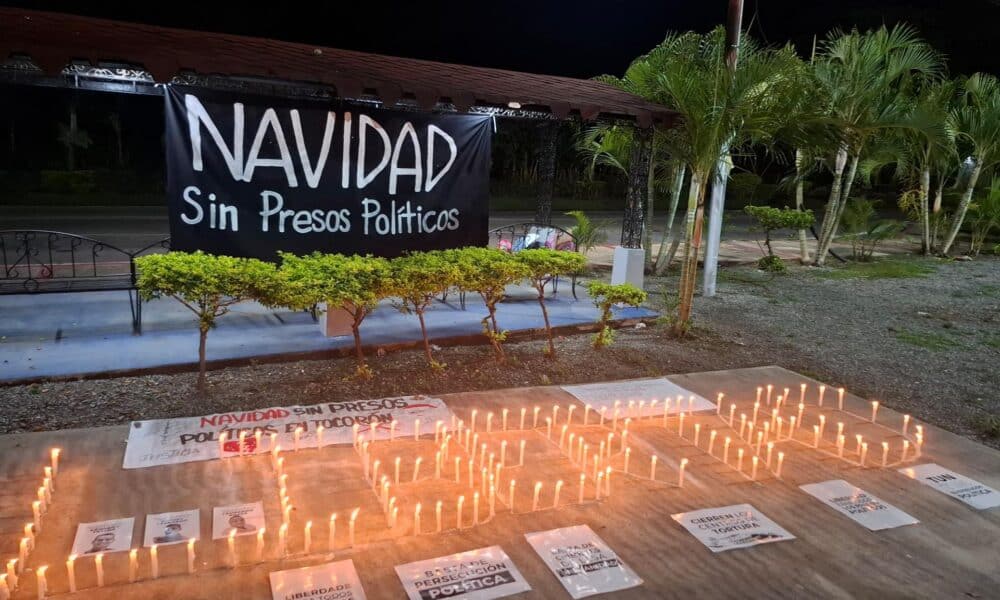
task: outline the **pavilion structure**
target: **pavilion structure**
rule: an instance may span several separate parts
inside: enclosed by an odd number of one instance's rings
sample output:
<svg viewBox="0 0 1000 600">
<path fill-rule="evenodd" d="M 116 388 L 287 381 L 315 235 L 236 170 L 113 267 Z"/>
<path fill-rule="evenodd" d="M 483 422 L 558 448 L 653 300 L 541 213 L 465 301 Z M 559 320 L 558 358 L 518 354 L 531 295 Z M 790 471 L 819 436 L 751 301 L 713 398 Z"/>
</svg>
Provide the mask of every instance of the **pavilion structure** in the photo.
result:
<svg viewBox="0 0 1000 600">
<path fill-rule="evenodd" d="M 537 192 L 536 223 L 550 223 L 555 168 L 556 123 L 565 120 L 612 122 L 636 128 L 637 160 L 631 161 L 621 243 L 624 248 L 641 247 L 653 127 L 669 127 L 676 113 L 603 82 L 396 57 L 260 38 L 186 30 L 14 8 L 0 7 L 0 83 L 56 87 L 126 94 L 162 95 L 164 84 L 181 84 L 283 97 L 341 100 L 348 103 L 401 110 L 490 114 L 500 118 L 529 119 L 537 122 L 538 171 L 542 180 Z"/>
</svg>

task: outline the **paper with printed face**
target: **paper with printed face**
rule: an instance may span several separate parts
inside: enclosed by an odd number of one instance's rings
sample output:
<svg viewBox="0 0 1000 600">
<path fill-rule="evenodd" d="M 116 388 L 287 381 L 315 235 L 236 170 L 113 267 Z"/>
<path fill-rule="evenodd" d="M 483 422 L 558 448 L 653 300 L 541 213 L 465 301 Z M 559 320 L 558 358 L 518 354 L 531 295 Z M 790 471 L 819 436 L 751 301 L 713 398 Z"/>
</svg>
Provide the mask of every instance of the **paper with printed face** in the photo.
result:
<svg viewBox="0 0 1000 600">
<path fill-rule="evenodd" d="M 819 483 L 800 485 L 802 490 L 872 531 L 876 531 L 920 523 L 910 515 L 855 486 L 843 480 L 831 480 Z"/>
<path fill-rule="evenodd" d="M 410 600 L 433 600 L 460 596 L 464 600 L 489 600 L 531 590 L 530 586 L 509 557 L 499 545 L 474 550 L 396 566 L 396 571 Z"/>
<path fill-rule="evenodd" d="M 644 582 L 635 572 L 622 562 L 613 550 L 585 524 L 552 530 L 525 534 L 526 539 L 573 598 L 578 599 L 593 595 L 625 589 L 640 585 Z"/>
<path fill-rule="evenodd" d="M 930 463 L 898 470 L 907 476 L 980 510 L 994 508 L 1000 506 L 1000 492 L 979 482 L 944 468 L 936 464 Z"/>
</svg>

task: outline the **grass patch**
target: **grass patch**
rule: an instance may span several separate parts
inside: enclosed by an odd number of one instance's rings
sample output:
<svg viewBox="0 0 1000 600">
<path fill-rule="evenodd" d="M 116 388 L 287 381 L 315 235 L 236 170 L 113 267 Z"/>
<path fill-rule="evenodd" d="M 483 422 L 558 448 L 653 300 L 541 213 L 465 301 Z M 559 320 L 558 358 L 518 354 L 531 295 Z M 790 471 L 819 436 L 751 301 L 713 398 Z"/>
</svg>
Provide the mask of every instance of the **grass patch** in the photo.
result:
<svg viewBox="0 0 1000 600">
<path fill-rule="evenodd" d="M 1000 415 L 990 414 L 992 415 L 985 415 L 979 418 L 976 423 L 976 428 L 980 434 L 986 437 L 995 439 L 1000 437 Z"/>
<path fill-rule="evenodd" d="M 826 270 L 819 270 L 813 271 L 817 277 L 828 279 L 889 279 L 926 277 L 936 271 L 935 267 L 925 262 L 894 260 L 884 260 L 873 262 L 852 262 Z"/>
<path fill-rule="evenodd" d="M 934 351 L 940 351 L 945 350 L 959 346 L 959 344 L 948 336 L 939 333 L 929 332 L 918 332 L 910 330 L 902 330 L 896 333 L 896 338 L 905 343 Z"/>
<path fill-rule="evenodd" d="M 988 338 L 984 341 L 985 345 L 991 348 L 996 349 L 1000 349 L 1000 337 L 991 337 L 993 338 Z"/>
</svg>

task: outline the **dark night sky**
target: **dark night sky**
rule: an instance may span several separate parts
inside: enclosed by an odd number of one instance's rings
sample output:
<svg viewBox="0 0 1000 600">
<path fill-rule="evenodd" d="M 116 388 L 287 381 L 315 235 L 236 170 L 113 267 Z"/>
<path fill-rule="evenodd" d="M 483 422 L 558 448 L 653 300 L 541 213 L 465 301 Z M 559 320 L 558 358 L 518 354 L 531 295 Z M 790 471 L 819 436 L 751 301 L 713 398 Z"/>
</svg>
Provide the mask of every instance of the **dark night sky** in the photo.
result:
<svg viewBox="0 0 1000 600">
<path fill-rule="evenodd" d="M 258 36 L 395 55 L 580 77 L 606 73 L 620 74 L 632 58 L 659 42 L 667 30 L 705 30 L 724 21 L 727 0 L 687 0 L 631 1 L 551 0 L 488 2 L 314 0 L 310 2 L 280 1 L 267 8 L 252 8 L 252 2 L 242 2 L 239 8 L 227 8 L 212 2 L 188 3 L 170 0 L 155 2 L 3 2 L 10 5 L 171 26 Z M 816 33 L 822 36 L 833 27 L 868 27 L 905 21 L 917 26 L 929 41 L 950 57 L 951 72 L 1000 71 L 1000 36 L 996 32 L 1000 19 L 1000 0 L 842 0 L 835 2 L 772 0 L 747 0 L 743 26 L 755 36 L 776 45 L 791 40 L 806 54 Z"/>
</svg>

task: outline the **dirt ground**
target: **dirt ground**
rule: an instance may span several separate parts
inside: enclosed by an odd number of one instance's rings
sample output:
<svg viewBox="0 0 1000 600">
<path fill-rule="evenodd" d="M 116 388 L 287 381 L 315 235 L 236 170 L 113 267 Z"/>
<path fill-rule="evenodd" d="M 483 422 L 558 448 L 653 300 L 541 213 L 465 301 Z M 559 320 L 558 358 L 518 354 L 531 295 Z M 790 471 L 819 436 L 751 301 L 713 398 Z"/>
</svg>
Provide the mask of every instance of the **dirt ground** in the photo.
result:
<svg viewBox="0 0 1000 600">
<path fill-rule="evenodd" d="M 153 375 L 102 380 L 54 382 L 0 388 L 0 432 L 31 431 L 122 423 L 132 420 L 197 415 L 242 409 L 421 393 L 426 394 L 620 379 L 776 364 L 865 396 L 960 434 L 1000 448 L 1000 259 L 982 258 L 972 262 L 945 262 L 932 259 L 907 259 L 901 263 L 903 277 L 887 277 L 881 270 L 793 268 L 784 276 L 765 275 L 747 266 L 723 269 L 716 298 L 695 298 L 695 326 L 686 339 L 676 339 L 665 322 L 617 331 L 614 346 L 597 352 L 590 347 L 590 335 L 566 336 L 557 340 L 558 359 L 545 358 L 543 340 L 507 344 L 507 364 L 497 364 L 488 345 L 440 348 L 436 358 L 448 364 L 443 374 L 429 370 L 420 351 L 412 350 L 371 357 L 377 377 L 369 382 L 352 377 L 355 365 L 350 358 L 247 366 L 210 372 L 208 392 L 201 396 L 194 390 L 194 374 Z M 648 279 L 649 305 L 665 311 L 676 289 L 676 275 Z"/>
</svg>

